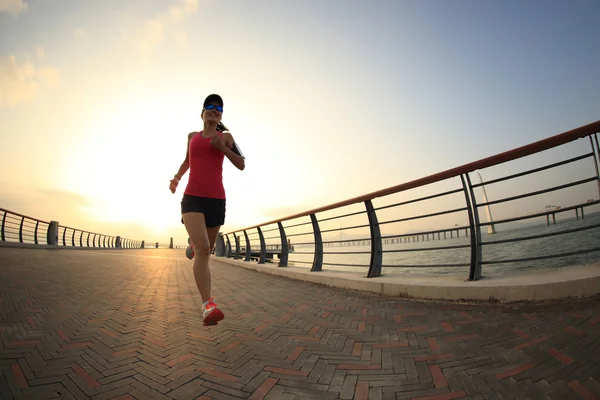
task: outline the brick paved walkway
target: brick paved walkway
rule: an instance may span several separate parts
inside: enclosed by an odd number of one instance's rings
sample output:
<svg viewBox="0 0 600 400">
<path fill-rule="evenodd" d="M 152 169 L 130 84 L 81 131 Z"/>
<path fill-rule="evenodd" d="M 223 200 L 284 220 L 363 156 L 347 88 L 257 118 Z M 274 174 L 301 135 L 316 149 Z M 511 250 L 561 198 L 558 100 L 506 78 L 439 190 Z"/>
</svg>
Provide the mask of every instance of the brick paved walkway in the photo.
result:
<svg viewBox="0 0 600 400">
<path fill-rule="evenodd" d="M 597 399 L 600 395 L 600 307 L 599 298 L 538 305 L 466 305 L 414 302 L 336 289 L 266 275 L 213 261 L 214 296 L 226 314 L 226 319 L 216 327 L 202 327 L 199 301 L 189 260 L 183 258 L 183 250 L 63 251 L 0 248 L 0 398 L 131 399 L 546 399 Z"/>
</svg>

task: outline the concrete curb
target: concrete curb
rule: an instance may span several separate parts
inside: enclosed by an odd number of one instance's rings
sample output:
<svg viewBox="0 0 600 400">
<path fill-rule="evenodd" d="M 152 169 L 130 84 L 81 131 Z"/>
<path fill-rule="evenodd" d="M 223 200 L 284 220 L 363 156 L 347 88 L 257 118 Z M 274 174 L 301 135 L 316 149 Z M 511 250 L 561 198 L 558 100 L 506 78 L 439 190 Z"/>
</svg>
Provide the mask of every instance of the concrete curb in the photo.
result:
<svg viewBox="0 0 600 400">
<path fill-rule="evenodd" d="M 570 267 L 529 273 L 519 273 L 509 277 L 492 277 L 470 282 L 465 280 L 463 276 L 413 276 L 389 275 L 376 278 L 366 278 L 356 273 L 332 271 L 312 272 L 307 268 L 297 267 L 279 267 L 275 264 L 264 264 L 260 265 L 255 262 L 247 262 L 221 257 L 211 257 L 211 262 L 220 262 L 260 272 L 319 284 L 327 286 L 375 293 L 388 296 L 422 300 L 497 302 L 505 303 L 527 301 L 541 301 L 589 297 L 600 293 L 600 264 Z"/>
<path fill-rule="evenodd" d="M 53 250 L 150 250 L 155 248 L 120 248 L 98 247 L 74 246 L 63 246 L 57 245 L 37 244 L 31 243 L 9 242 L 0 242 L 0 248 L 23 248 L 30 249 Z"/>
</svg>

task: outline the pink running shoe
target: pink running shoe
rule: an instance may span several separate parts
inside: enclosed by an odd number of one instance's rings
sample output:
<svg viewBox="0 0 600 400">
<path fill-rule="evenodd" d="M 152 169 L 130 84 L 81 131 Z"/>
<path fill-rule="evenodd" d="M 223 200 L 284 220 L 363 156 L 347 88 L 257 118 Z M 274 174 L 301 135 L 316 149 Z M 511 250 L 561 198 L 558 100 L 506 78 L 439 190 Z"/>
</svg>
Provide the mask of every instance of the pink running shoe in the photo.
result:
<svg viewBox="0 0 600 400">
<path fill-rule="evenodd" d="M 204 327 L 205 326 L 217 325 L 219 321 L 224 320 L 224 315 L 222 311 L 218 307 L 211 297 L 204 307 L 203 316 Z"/>
</svg>

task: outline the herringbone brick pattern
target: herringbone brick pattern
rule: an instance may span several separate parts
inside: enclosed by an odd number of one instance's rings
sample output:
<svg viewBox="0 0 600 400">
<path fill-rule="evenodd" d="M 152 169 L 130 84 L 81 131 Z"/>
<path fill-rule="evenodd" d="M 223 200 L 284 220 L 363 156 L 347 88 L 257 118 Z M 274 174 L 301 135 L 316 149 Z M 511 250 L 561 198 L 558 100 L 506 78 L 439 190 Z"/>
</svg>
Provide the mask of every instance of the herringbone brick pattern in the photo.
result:
<svg viewBox="0 0 600 400">
<path fill-rule="evenodd" d="M 11 399 L 289 399 L 598 399 L 600 395 L 600 307 L 599 298 L 530 305 L 477 305 L 417 302 L 334 289 L 263 274 L 212 261 L 214 296 L 227 318 L 216 327 L 203 327 L 200 315 L 200 300 L 195 287 L 190 263 L 181 250 L 86 251 L 10 249 L 0 249 L 0 399 Z"/>
</svg>

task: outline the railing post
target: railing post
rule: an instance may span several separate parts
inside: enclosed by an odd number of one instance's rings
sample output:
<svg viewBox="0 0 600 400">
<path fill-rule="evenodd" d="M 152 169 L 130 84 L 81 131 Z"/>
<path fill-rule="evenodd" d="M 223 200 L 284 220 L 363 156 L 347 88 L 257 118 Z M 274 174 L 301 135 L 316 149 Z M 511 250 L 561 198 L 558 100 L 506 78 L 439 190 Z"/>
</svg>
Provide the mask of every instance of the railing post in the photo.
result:
<svg viewBox="0 0 600 400">
<path fill-rule="evenodd" d="M 223 257 L 225 255 L 226 251 L 224 239 L 222 234 L 218 234 L 215 245 L 215 255 L 219 257 Z"/>
<path fill-rule="evenodd" d="M 235 241 L 236 250 L 235 251 L 234 259 L 239 259 L 240 257 L 240 249 L 239 238 L 234 232 L 233 234 Z"/>
<path fill-rule="evenodd" d="M 170 241 L 170 243 L 169 248 L 172 249 L 173 249 L 173 239 L 171 236 Z"/>
<path fill-rule="evenodd" d="M 287 267 L 288 263 L 288 260 L 289 248 L 284 228 L 281 222 L 278 222 L 278 226 L 280 234 L 281 244 L 281 253 L 279 262 L 278 267 Z"/>
<path fill-rule="evenodd" d="M 145 249 L 145 240 L 142 240 L 140 248 L 143 249 Z"/>
<path fill-rule="evenodd" d="M 121 238 L 122 237 L 118 236 L 115 238 L 115 242 L 114 247 L 116 248 L 120 248 L 122 247 Z"/>
<path fill-rule="evenodd" d="M 7 212 L 5 211 L 2 218 L 2 222 L 0 230 L 1 240 L 4 241 L 5 241 L 5 224 Z"/>
<path fill-rule="evenodd" d="M 226 241 L 227 250 L 226 251 L 226 258 L 231 258 L 231 253 L 232 253 L 230 240 L 228 236 L 229 235 L 225 235 Z"/>
<path fill-rule="evenodd" d="M 323 253 L 323 244 L 320 230 L 319 226 L 318 221 L 314 213 L 310 215 L 313 228 L 314 237 L 315 241 L 315 251 L 314 256 L 313 265 L 310 272 L 318 272 L 322 271 Z"/>
<path fill-rule="evenodd" d="M 481 238 L 481 233 L 478 209 L 476 200 L 471 182 L 468 173 L 464 175 L 460 175 L 464 191 L 469 221 L 471 248 L 471 256 L 469 276 L 469 281 L 478 280 L 481 278 L 481 263 L 482 259 Z"/>
<path fill-rule="evenodd" d="M 260 257 L 258 263 L 259 264 L 264 264 L 266 261 L 266 246 L 264 236 L 260 227 L 256 227 L 259 235 L 260 247 Z"/>
<path fill-rule="evenodd" d="M 371 241 L 371 257 L 369 269 L 367 277 L 372 278 L 381 276 L 382 264 L 382 242 L 380 230 L 376 213 L 371 200 L 366 200 L 365 203 L 370 227 Z"/>
<path fill-rule="evenodd" d="M 250 241 L 247 233 L 245 229 L 243 232 L 245 237 L 246 245 L 246 252 L 245 256 L 244 261 L 250 261 L 251 259 L 251 254 Z"/>
<path fill-rule="evenodd" d="M 58 245 L 58 241 L 59 223 L 56 221 L 51 221 L 48 227 L 47 234 L 47 244 L 51 246 L 56 246 Z"/>
</svg>

